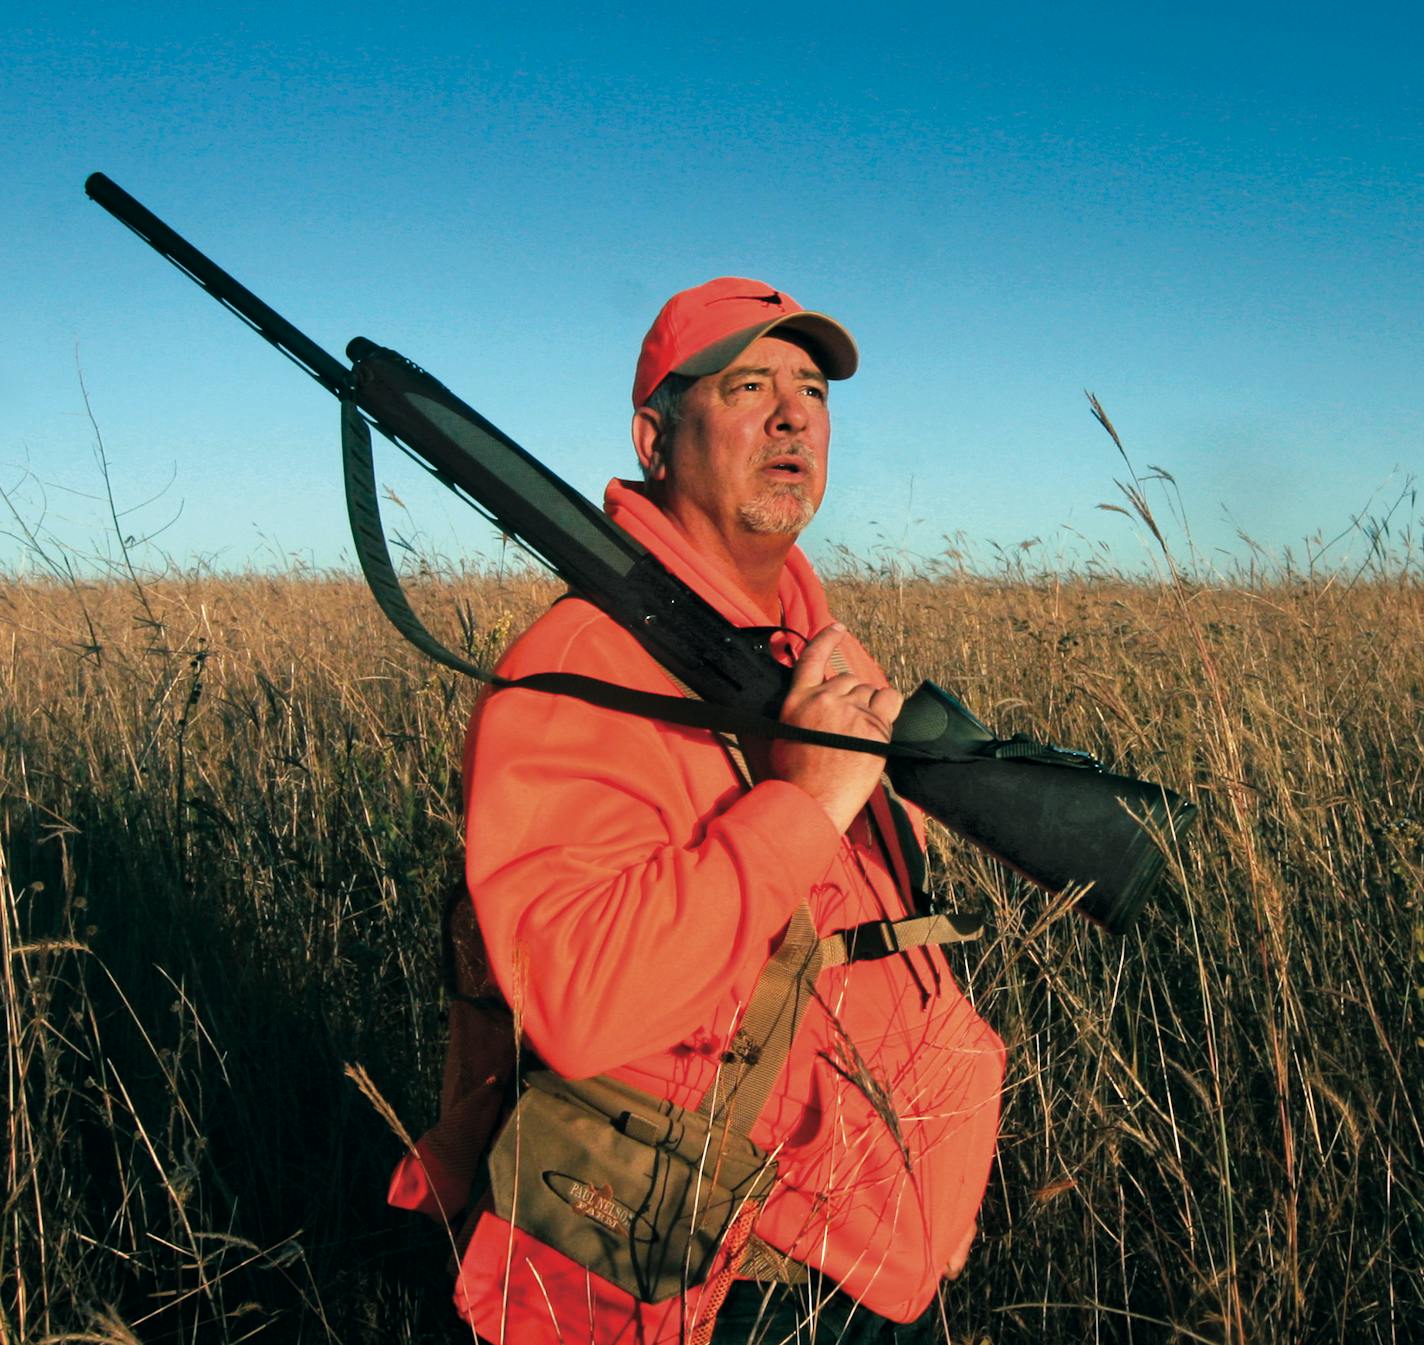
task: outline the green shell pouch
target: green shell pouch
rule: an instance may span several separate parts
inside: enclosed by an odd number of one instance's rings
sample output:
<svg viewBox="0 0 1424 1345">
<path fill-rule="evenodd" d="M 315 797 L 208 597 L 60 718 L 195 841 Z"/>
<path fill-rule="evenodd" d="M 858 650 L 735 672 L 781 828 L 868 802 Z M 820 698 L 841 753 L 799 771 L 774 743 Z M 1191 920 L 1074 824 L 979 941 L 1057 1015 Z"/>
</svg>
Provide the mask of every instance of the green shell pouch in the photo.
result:
<svg viewBox="0 0 1424 1345">
<path fill-rule="evenodd" d="M 644 1302 L 659 1302 L 705 1280 L 722 1237 L 745 1202 L 764 1201 L 775 1178 L 775 1161 L 747 1138 L 694 1113 L 605 1077 L 570 1082 L 548 1071 L 534 1071 L 488 1156 L 494 1212 Z"/>
</svg>

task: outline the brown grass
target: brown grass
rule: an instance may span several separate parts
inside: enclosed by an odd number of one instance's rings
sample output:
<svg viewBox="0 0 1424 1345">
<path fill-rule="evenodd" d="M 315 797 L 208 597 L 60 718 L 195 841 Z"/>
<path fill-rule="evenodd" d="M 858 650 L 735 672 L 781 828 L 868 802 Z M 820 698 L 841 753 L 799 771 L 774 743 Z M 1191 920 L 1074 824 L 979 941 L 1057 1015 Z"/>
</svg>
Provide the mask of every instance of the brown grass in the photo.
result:
<svg viewBox="0 0 1424 1345">
<path fill-rule="evenodd" d="M 431 1116 L 442 1042 L 435 933 L 439 889 L 459 860 L 458 752 L 474 688 L 406 651 L 355 580 L 288 577 L 125 584 L 0 583 L 0 822 L 7 1057 L 6 1200 L 0 1232 L 0 1341 L 455 1341 L 441 1236 L 382 1208 L 384 1181 L 400 1143 L 343 1069 L 357 1065 L 412 1132 Z M 994 724 L 1095 751 L 1115 768 L 1164 780 L 1196 798 L 1203 814 L 1171 885 L 1128 939 L 1114 941 L 1072 917 L 1043 922 L 1044 901 L 944 834 L 937 856 L 962 905 L 989 903 L 995 937 L 963 953 L 963 976 L 1012 1049 L 1002 1142 L 976 1255 L 942 1301 L 954 1341 L 1405 1341 L 1424 1338 L 1424 779 L 1424 595 L 1414 581 L 1311 579 L 1206 587 L 1091 579 L 918 579 L 896 574 L 842 578 L 833 603 L 904 687 L 932 676 Z M 427 584 L 419 598 L 445 630 L 486 658 L 550 600 L 549 584 L 523 577 Z"/>
</svg>

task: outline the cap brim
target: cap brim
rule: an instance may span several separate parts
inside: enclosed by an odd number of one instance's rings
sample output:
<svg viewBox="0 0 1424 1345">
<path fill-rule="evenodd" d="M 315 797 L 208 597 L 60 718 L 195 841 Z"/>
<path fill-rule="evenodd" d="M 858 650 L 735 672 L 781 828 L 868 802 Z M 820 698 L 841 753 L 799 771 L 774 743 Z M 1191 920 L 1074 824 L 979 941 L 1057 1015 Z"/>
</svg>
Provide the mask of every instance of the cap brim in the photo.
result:
<svg viewBox="0 0 1424 1345">
<path fill-rule="evenodd" d="M 845 328 L 825 314 L 803 310 L 768 322 L 740 330 L 708 346 L 675 368 L 672 372 L 697 377 L 719 372 L 726 368 L 752 343 L 776 329 L 785 329 L 802 333 L 811 345 L 823 374 L 830 380 L 842 380 L 851 377 L 858 367 L 858 351 L 853 339 Z"/>
</svg>

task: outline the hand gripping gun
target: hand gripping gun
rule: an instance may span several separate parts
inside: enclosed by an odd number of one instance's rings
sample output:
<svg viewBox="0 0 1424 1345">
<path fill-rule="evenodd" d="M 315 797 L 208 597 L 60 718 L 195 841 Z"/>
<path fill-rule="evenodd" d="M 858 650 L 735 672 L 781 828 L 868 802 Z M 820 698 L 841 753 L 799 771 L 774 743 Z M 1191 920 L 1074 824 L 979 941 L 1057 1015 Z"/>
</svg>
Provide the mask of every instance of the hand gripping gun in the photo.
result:
<svg viewBox="0 0 1424 1345">
<path fill-rule="evenodd" d="M 108 178 L 96 172 L 84 184 L 87 193 L 340 400 L 348 512 L 360 563 L 377 602 L 403 635 L 436 661 L 480 680 L 575 696 L 607 708 L 738 735 L 794 738 L 830 747 L 884 755 L 894 790 L 1040 887 L 1056 894 L 1073 888 L 1080 912 L 1117 934 L 1128 930 L 1160 879 L 1165 859 L 1161 847 L 1181 836 L 1195 816 L 1195 806 L 1161 785 L 1107 772 L 1092 757 L 1018 737 L 999 739 L 951 694 L 927 680 L 906 701 L 888 744 L 782 725 L 777 718 L 791 673 L 771 655 L 766 629 L 735 627 L 573 488 L 414 363 L 359 336 L 347 345 L 350 368 L 333 358 Z M 655 695 L 572 674 L 540 673 L 511 683 L 449 651 L 430 635 L 406 602 L 389 556 L 378 512 L 370 436 L 372 425 L 543 562 L 575 591 L 620 623 L 658 661 L 702 699 Z"/>
</svg>

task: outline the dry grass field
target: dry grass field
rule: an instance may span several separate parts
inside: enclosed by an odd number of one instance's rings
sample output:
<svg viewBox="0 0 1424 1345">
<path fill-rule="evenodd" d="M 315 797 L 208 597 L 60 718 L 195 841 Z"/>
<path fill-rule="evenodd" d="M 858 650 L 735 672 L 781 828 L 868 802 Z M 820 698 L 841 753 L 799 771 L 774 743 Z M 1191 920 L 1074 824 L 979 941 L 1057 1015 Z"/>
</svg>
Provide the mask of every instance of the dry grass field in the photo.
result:
<svg viewBox="0 0 1424 1345">
<path fill-rule="evenodd" d="M 381 1203 L 400 1141 L 344 1070 L 360 1065 L 412 1132 L 432 1117 L 442 1045 L 438 895 L 459 860 L 458 750 L 476 689 L 403 647 L 356 580 L 296 575 L 125 583 L 0 582 L 0 843 L 7 1090 L 0 1259 L 0 1342 L 415 1342 L 468 1340 L 451 1317 L 442 1236 Z M 964 979 L 1011 1049 L 1002 1139 L 976 1255 L 942 1301 L 951 1341 L 1409 1342 L 1424 1337 L 1424 589 L 1408 570 L 1400 577 L 1298 576 L 1200 587 L 1110 579 L 843 577 L 832 602 L 903 687 L 932 676 L 993 724 L 1095 751 L 1113 768 L 1169 782 L 1201 805 L 1199 825 L 1140 927 L 1121 941 L 1059 912 L 961 844 L 941 837 L 937 866 L 962 908 L 989 907 L 993 936 L 959 954 Z M 428 582 L 415 595 L 440 629 L 488 658 L 551 599 L 549 583 L 520 576 Z"/>
</svg>

